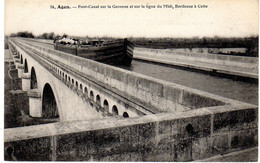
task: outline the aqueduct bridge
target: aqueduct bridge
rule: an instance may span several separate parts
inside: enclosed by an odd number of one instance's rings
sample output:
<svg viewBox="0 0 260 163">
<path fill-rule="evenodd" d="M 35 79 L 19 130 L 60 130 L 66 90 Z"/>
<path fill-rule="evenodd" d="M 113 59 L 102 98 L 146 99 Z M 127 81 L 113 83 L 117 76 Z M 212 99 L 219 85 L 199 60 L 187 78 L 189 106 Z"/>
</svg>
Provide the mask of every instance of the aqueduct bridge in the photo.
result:
<svg viewBox="0 0 260 163">
<path fill-rule="evenodd" d="M 127 87 L 124 84 L 127 74 L 126 72 L 117 68 L 88 60 L 79 57 L 38 46 L 29 41 L 13 39 L 10 43 L 14 50 L 16 67 L 18 68 L 18 76 L 22 78 L 22 91 L 28 91 L 30 105 L 30 115 L 34 117 L 54 117 L 59 116 L 60 121 L 67 121 L 93 119 L 97 119 L 104 116 L 114 115 L 124 117 L 131 117 L 156 113 L 160 110 L 150 105 L 144 105 L 142 101 L 136 95 L 140 93 L 133 89 L 131 85 Z M 127 88 L 128 92 L 129 93 L 124 93 Z"/>
<path fill-rule="evenodd" d="M 196 160 L 244 148 L 252 147 L 257 145 L 258 107 L 253 105 L 204 92 L 118 68 L 54 50 L 32 40 L 13 38 L 9 40 L 9 45 L 19 77 L 22 78 L 22 90 L 27 92 L 29 99 L 29 115 L 35 117 L 58 118 L 60 122 L 35 126 L 5 129 L 5 147 L 12 146 L 13 154 L 20 160 L 87 160 L 112 161 L 181 161 Z"/>
</svg>

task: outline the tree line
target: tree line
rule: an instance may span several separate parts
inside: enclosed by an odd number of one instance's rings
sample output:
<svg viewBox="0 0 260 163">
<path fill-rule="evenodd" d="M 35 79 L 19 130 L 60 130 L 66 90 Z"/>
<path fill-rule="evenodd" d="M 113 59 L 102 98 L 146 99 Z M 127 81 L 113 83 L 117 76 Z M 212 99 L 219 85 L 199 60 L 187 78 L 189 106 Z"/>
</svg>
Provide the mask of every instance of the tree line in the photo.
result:
<svg viewBox="0 0 260 163">
<path fill-rule="evenodd" d="M 46 32 L 42 34 L 38 35 L 37 36 L 31 33 L 32 32 L 22 31 L 24 32 L 19 32 L 10 34 L 10 37 L 19 37 L 30 38 L 45 39 L 52 39 L 52 40 L 58 37 L 60 37 L 60 35 L 57 35 L 53 32 L 48 33 Z"/>
<path fill-rule="evenodd" d="M 200 38 L 198 37 L 184 38 L 180 38 L 164 37 L 158 38 L 136 37 L 131 37 L 127 39 L 132 42 L 135 46 L 150 48 L 162 49 L 171 48 L 190 48 L 188 49 L 197 48 L 245 48 L 247 49 L 246 53 L 250 56 L 258 56 L 258 37 L 260 36 L 253 36 L 249 37 L 205 37 Z M 30 32 L 25 31 L 23 32 L 12 33 L 10 36 L 13 37 L 24 37 L 28 38 L 47 39 L 51 39 L 53 40 L 62 36 L 58 35 L 53 32 L 40 34 L 41 35 L 36 36 Z M 99 37 L 97 38 L 104 39 L 117 39 L 119 38 L 110 37 L 104 36 L 106 37 Z M 78 38 L 85 39 L 91 39 L 96 38 L 98 37 L 94 37 L 92 38 L 87 36 L 85 37 L 80 37 Z M 63 36 L 67 36 L 65 33 Z"/>
<path fill-rule="evenodd" d="M 148 48 L 162 49 L 173 48 L 186 48 L 190 49 L 195 48 L 246 48 L 246 54 L 241 54 L 239 55 L 254 56 L 258 56 L 258 40 L 259 36 L 253 36 L 249 37 L 233 37 L 229 38 L 221 37 L 205 37 L 201 38 L 197 37 L 187 38 L 130 38 L 131 42 L 133 42 L 136 46 Z"/>
</svg>

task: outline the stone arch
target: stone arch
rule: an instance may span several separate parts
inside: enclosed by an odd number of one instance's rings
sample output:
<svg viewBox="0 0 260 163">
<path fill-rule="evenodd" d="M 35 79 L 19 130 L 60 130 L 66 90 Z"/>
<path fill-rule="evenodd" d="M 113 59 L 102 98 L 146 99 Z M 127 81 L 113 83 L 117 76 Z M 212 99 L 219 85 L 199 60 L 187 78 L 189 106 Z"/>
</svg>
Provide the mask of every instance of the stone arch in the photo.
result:
<svg viewBox="0 0 260 163">
<path fill-rule="evenodd" d="M 93 91 L 90 91 L 90 99 L 94 101 L 94 95 Z M 91 100 L 90 103 L 91 107 L 93 107 L 93 102 Z"/>
<path fill-rule="evenodd" d="M 105 99 L 103 103 L 104 109 L 107 111 L 109 111 L 109 104 L 107 100 Z"/>
<path fill-rule="evenodd" d="M 94 100 L 94 95 L 93 91 L 90 91 L 90 99 L 93 100 Z"/>
<path fill-rule="evenodd" d="M 21 54 L 21 58 L 20 63 L 23 64 L 23 56 Z"/>
<path fill-rule="evenodd" d="M 83 92 L 83 87 L 81 83 L 80 85 L 80 90 L 82 94 Z"/>
<path fill-rule="evenodd" d="M 186 127 L 186 130 L 189 136 L 190 134 L 190 136 L 194 135 L 195 131 L 194 133 L 194 127 L 190 124 L 189 123 Z"/>
<path fill-rule="evenodd" d="M 96 103 L 99 105 L 101 105 L 101 99 L 99 95 L 97 95 L 96 98 Z"/>
<path fill-rule="evenodd" d="M 84 89 L 84 92 L 87 97 L 88 95 L 88 90 L 86 86 Z"/>
<path fill-rule="evenodd" d="M 27 59 L 25 59 L 24 68 L 24 73 L 28 73 L 28 68 Z"/>
<path fill-rule="evenodd" d="M 75 84 L 77 90 L 78 88 L 78 82 L 76 80 Z"/>
<path fill-rule="evenodd" d="M 31 89 L 39 88 L 38 87 L 37 82 L 37 78 L 36 73 L 34 67 L 32 67 L 31 70 Z"/>
<path fill-rule="evenodd" d="M 116 105 L 113 105 L 112 110 L 112 114 L 114 115 L 118 115 L 118 109 Z"/>
<path fill-rule="evenodd" d="M 129 116 L 127 112 L 124 112 L 123 115 L 124 118 L 128 118 Z"/>
<path fill-rule="evenodd" d="M 46 83 L 44 86 L 43 90 L 42 101 L 42 117 L 45 118 L 59 118 L 58 108 L 57 105 L 53 90 L 52 89 L 49 83 Z"/>
</svg>

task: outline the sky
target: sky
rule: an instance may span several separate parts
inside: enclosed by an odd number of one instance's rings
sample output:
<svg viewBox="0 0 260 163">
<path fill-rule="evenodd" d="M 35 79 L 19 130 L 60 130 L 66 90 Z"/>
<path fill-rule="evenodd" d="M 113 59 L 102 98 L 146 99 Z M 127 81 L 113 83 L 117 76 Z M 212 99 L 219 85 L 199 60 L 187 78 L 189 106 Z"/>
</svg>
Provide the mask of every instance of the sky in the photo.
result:
<svg viewBox="0 0 260 163">
<path fill-rule="evenodd" d="M 138 0 L 105 0 L 54 0 L 5 0 L 5 34 L 15 33 L 21 31 L 27 31 L 32 32 L 35 36 L 47 32 L 53 32 L 61 35 L 64 33 L 75 36 L 93 36 L 132 37 L 212 37 L 216 36 L 225 37 L 240 37 L 258 35 L 258 16 L 259 4 L 258 0 L 183 0 Z M 146 5 L 162 6 L 167 4 L 172 6 L 179 5 L 190 5 L 194 8 L 160 8 L 148 9 Z M 74 7 L 83 6 L 94 6 L 99 5 L 99 8 L 82 8 L 58 9 L 58 5 Z M 113 8 L 112 5 L 119 6 L 137 6 L 142 5 L 146 7 L 142 8 Z M 207 5 L 207 8 L 198 8 L 199 5 Z M 54 4 L 55 10 L 49 7 Z M 106 6 L 106 8 L 100 8 L 102 6 Z"/>
</svg>

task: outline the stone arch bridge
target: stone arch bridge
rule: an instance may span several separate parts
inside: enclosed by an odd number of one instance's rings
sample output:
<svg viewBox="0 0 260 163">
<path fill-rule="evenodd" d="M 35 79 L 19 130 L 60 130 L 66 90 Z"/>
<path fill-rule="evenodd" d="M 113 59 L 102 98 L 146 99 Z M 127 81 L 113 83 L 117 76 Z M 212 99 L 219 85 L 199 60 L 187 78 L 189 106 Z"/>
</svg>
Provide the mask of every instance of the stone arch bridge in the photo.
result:
<svg viewBox="0 0 260 163">
<path fill-rule="evenodd" d="M 118 69 L 110 66 L 88 60 L 46 48 L 25 40 L 19 39 L 11 39 L 10 44 L 11 52 L 13 56 L 16 67 L 18 70 L 18 77 L 22 79 L 22 90 L 28 92 L 29 100 L 29 113 L 31 117 L 59 118 L 60 121 L 67 121 L 97 119 L 108 116 L 125 117 L 132 117 L 156 113 L 158 110 L 150 110 L 143 106 L 140 100 L 137 100 L 133 97 L 127 97 L 125 93 L 115 89 L 111 89 L 106 82 L 115 82 L 112 84 L 117 85 L 116 81 L 112 81 L 111 78 L 106 77 L 103 81 L 83 72 L 82 69 L 85 69 L 84 63 L 93 66 L 98 66 L 95 68 L 101 68 L 100 66 L 108 67 L 113 69 Z"/>
<path fill-rule="evenodd" d="M 5 156 L 16 156 L 17 160 L 32 161 L 54 160 L 125 161 L 187 161 L 203 159 L 241 149 L 258 146 L 258 107 L 250 104 L 222 97 L 208 93 L 121 69 L 58 51 L 34 40 L 11 38 L 9 42 L 9 46 L 15 62 L 15 66 L 18 70 L 18 75 L 22 80 L 22 90 L 27 92 L 29 99 L 29 114 L 34 117 L 58 118 L 60 122 L 40 125 L 5 129 Z M 110 116 L 110 118 L 102 118 Z"/>
</svg>

